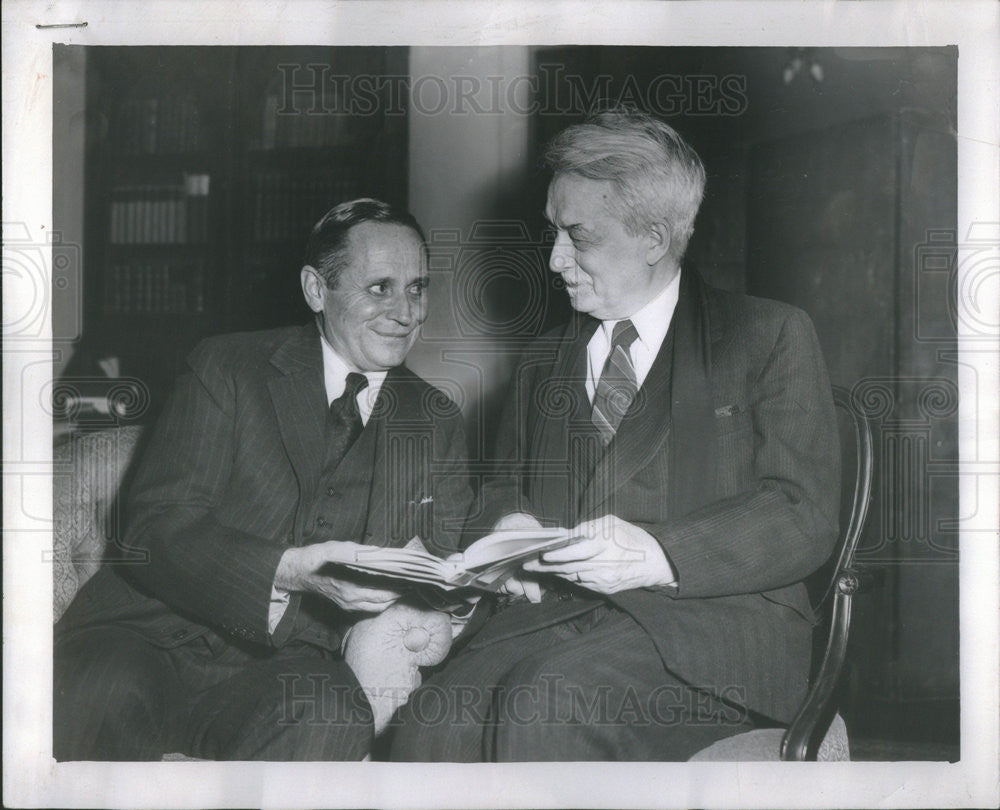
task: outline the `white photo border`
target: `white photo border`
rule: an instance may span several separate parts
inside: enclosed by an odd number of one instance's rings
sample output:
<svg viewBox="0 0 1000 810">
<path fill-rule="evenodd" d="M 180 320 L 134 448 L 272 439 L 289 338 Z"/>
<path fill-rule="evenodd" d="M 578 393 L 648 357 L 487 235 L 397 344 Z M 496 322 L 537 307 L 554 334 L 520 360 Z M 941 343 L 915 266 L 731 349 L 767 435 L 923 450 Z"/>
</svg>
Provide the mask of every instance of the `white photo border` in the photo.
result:
<svg viewBox="0 0 1000 810">
<path fill-rule="evenodd" d="M 960 340 L 961 578 L 961 762 L 927 762 L 626 764 L 406 765 L 383 763 L 55 763 L 51 756 L 51 566 L 41 561 L 52 540 L 39 526 L 51 512 L 51 424 L 32 387 L 46 382 L 31 370 L 51 360 L 50 321 L 35 340 L 4 344 L 4 613 L 3 798 L 6 806 L 113 807 L 321 806 L 342 807 L 899 807 L 996 806 L 998 797 L 998 509 L 998 435 L 996 342 Z M 263 0 L 165 0 L 16 2 L 3 0 L 3 220 L 26 224 L 31 242 L 43 246 L 52 227 L 52 44 L 83 45 L 262 45 L 266 44 L 475 45 L 571 44 L 797 46 L 958 46 L 958 221 L 960 245 L 974 230 L 995 245 L 1000 241 L 998 146 L 999 7 L 993 2 L 577 2 L 267 2 Z M 4 263 L 4 324 L 33 292 L 8 278 Z M 996 287 L 1000 266 L 982 281 Z M 51 275 L 31 281 L 44 291 Z"/>
</svg>

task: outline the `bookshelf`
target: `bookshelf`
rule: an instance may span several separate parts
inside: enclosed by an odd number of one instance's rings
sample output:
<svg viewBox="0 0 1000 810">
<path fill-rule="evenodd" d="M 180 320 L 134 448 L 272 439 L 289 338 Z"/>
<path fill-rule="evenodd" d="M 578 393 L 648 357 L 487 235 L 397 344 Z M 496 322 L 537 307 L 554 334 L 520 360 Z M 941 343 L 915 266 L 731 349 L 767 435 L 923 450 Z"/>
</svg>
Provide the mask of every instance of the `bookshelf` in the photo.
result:
<svg viewBox="0 0 1000 810">
<path fill-rule="evenodd" d="M 363 105 L 350 88 L 355 77 L 370 77 L 370 86 L 393 86 L 379 78 L 405 76 L 408 54 L 401 48 L 262 47 L 92 47 L 87 52 L 84 327 L 79 347 L 66 372 L 68 377 L 91 378 L 99 361 L 116 356 L 121 374 L 147 385 L 149 406 L 140 419 L 154 418 L 191 348 L 206 335 L 305 322 L 309 315 L 301 299 L 298 274 L 309 228 L 331 205 L 358 196 L 378 196 L 398 204 L 406 203 L 406 110 L 368 94 Z"/>
</svg>

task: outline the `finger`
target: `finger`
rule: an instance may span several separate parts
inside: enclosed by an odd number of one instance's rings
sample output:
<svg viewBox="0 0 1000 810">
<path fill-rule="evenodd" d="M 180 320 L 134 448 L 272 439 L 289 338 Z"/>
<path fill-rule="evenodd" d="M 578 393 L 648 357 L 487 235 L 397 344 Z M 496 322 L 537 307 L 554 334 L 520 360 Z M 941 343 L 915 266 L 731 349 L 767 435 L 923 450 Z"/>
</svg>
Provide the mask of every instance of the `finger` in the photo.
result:
<svg viewBox="0 0 1000 810">
<path fill-rule="evenodd" d="M 389 590 L 375 589 L 363 587 L 359 587 L 356 592 L 356 597 L 363 600 L 376 603 L 391 602 L 398 600 L 402 594 L 395 591 Z"/>
<path fill-rule="evenodd" d="M 545 573 L 557 575 L 569 579 L 577 575 L 585 575 L 594 570 L 593 565 L 585 561 L 574 561 L 546 567 L 543 569 Z"/>
<path fill-rule="evenodd" d="M 584 522 L 575 527 L 571 534 L 574 536 L 582 536 L 594 539 L 599 539 L 613 541 L 619 520 L 613 515 L 604 515 L 604 516 Z"/>
<path fill-rule="evenodd" d="M 378 614 L 386 610 L 390 605 L 391 603 L 362 601 L 360 602 L 354 603 L 353 610 L 359 612 Z"/>
<path fill-rule="evenodd" d="M 374 588 L 342 580 L 339 583 L 341 592 L 345 599 L 355 602 L 365 601 L 370 602 L 389 602 L 394 601 L 400 598 L 401 594 L 393 590 Z"/>
<path fill-rule="evenodd" d="M 339 564 L 352 563 L 356 560 L 359 551 L 363 551 L 366 547 L 350 541 L 328 541 L 314 546 L 315 552 L 324 562 Z"/>
<path fill-rule="evenodd" d="M 530 561 L 524 565 L 525 570 L 548 571 L 551 564 L 557 564 L 570 561 L 578 561 L 591 559 L 601 553 L 605 547 L 605 541 L 596 538 L 585 540 L 557 549 L 543 553 L 537 561 Z"/>
<path fill-rule="evenodd" d="M 526 595 L 523 581 L 517 578 L 512 577 L 505 581 L 499 588 L 499 592 L 512 596 L 524 596 Z"/>
<path fill-rule="evenodd" d="M 522 589 L 529 602 L 536 603 L 540 603 L 542 598 L 541 586 L 537 581 L 528 579 L 530 580 L 521 580 Z"/>
</svg>

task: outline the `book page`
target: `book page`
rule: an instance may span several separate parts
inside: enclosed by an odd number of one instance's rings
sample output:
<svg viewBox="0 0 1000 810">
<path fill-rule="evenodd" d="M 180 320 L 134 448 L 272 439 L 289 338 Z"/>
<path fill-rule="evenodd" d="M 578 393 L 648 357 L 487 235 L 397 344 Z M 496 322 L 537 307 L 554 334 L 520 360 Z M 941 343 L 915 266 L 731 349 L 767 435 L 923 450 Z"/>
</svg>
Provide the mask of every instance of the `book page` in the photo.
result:
<svg viewBox="0 0 1000 810">
<path fill-rule="evenodd" d="M 563 528 L 547 529 L 523 529 L 501 531 L 490 534 L 473 543 L 463 554 L 462 567 L 467 570 L 517 559 L 526 559 L 542 551 L 552 549 L 569 541 L 569 531 Z"/>
</svg>

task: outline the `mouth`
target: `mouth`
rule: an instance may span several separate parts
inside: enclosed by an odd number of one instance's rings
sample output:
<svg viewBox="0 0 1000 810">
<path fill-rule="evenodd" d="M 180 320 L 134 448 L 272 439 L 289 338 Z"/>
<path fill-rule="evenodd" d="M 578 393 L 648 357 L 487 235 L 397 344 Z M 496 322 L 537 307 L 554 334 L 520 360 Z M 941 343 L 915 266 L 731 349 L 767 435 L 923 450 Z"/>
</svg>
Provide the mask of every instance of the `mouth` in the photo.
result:
<svg viewBox="0 0 1000 810">
<path fill-rule="evenodd" d="M 410 331 L 399 333 L 392 333 L 374 330 L 376 334 L 385 339 L 390 340 L 404 340 L 409 338 L 412 334 L 412 330 Z"/>
</svg>

